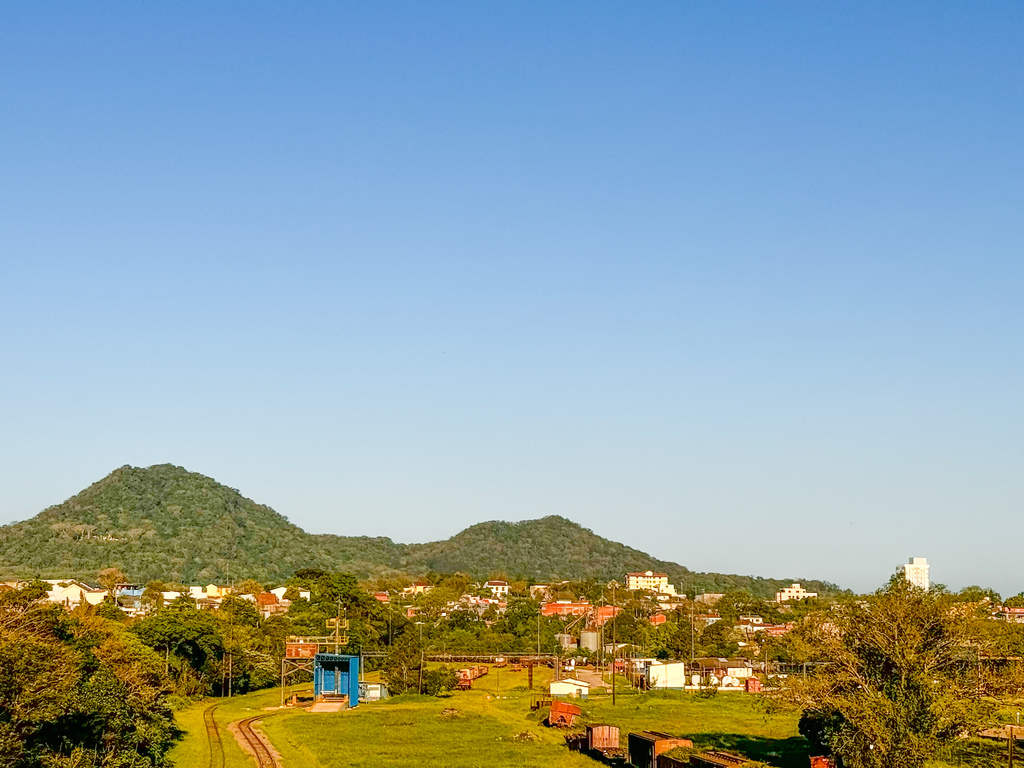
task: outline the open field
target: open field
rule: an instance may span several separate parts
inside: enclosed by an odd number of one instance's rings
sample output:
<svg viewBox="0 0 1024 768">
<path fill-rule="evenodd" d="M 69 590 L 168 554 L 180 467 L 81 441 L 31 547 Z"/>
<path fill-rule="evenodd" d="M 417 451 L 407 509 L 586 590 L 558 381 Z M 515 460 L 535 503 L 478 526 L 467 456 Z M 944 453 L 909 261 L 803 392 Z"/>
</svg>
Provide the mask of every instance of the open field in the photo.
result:
<svg viewBox="0 0 1024 768">
<path fill-rule="evenodd" d="M 542 725 L 540 713 L 530 713 L 526 673 L 512 673 L 502 668 L 476 681 L 473 690 L 436 698 L 407 695 L 337 714 L 310 714 L 301 710 L 270 711 L 262 726 L 282 756 L 285 768 L 339 768 L 346 765 L 382 768 L 417 765 L 441 765 L 452 768 L 513 768 L 596 768 L 597 762 L 565 748 L 562 732 Z M 613 707 L 610 696 L 595 696 L 583 703 L 584 721 L 618 724 L 624 737 L 629 730 L 659 730 L 692 738 L 698 747 L 731 749 L 781 768 L 807 768 L 808 745 L 798 733 L 796 714 L 768 714 L 753 696 L 739 693 L 720 694 L 711 699 L 700 699 L 694 693 L 662 692 L 643 694 L 624 692 Z M 181 711 L 178 718 L 185 735 L 170 755 L 175 765 L 184 768 L 252 768 L 255 764 L 236 744 L 227 724 L 278 704 L 280 695 L 276 689 L 229 699 L 208 701 Z M 931 767 L 970 766 L 977 768 L 999 764 L 1000 745 L 974 740 L 963 744 L 944 762 L 933 763 Z M 213 706 L 224 749 L 224 763 L 211 749 L 202 713 Z M 535 691 L 545 691 L 551 670 L 535 671 Z"/>
</svg>

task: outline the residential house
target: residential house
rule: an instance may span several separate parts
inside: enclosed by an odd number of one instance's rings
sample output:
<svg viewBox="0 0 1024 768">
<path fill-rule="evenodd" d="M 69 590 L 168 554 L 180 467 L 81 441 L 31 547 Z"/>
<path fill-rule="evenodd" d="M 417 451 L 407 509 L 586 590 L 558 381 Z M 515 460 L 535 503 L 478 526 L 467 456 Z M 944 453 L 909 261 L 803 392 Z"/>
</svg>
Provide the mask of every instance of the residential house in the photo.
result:
<svg viewBox="0 0 1024 768">
<path fill-rule="evenodd" d="M 102 603 L 107 596 L 106 590 L 99 588 L 93 587 L 83 582 L 75 580 L 45 580 L 51 587 L 46 596 L 48 602 L 58 604 L 70 610 L 84 604 L 95 605 Z"/>
<path fill-rule="evenodd" d="M 484 586 L 488 589 L 495 598 L 504 598 L 508 596 L 509 590 L 509 586 L 508 582 L 499 580 L 492 580 L 486 582 Z"/>
<path fill-rule="evenodd" d="M 262 618 L 267 618 L 273 615 L 286 613 L 292 602 L 287 600 L 280 600 L 277 595 L 272 592 L 261 592 L 255 596 L 255 600 L 257 608 Z"/>
<path fill-rule="evenodd" d="M 425 593 L 433 589 L 433 585 L 421 580 L 417 580 L 407 587 L 402 590 L 403 595 L 412 596 L 417 596 Z"/>
</svg>

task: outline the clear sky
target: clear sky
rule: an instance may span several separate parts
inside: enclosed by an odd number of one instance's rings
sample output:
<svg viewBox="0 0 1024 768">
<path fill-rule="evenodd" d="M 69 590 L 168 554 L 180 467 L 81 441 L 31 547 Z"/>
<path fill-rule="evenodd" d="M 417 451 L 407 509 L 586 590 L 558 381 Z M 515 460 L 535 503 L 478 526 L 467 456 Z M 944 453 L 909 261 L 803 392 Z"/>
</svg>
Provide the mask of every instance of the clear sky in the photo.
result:
<svg viewBox="0 0 1024 768">
<path fill-rule="evenodd" d="M 978 582 L 1010 595 L 1024 589 L 1019 553 L 1024 483 L 1024 8 L 1020 2 L 954 3 L 183 3 L 5 3 L 0 10 L 0 523 L 27 518 L 121 466 L 171 462 L 214 477 L 318 533 L 386 535 L 403 542 L 442 539 L 475 522 L 561 514 L 607 536 L 695 569 L 832 580 L 859 590 L 876 588 L 908 556 L 928 556 L 934 579 L 955 587 Z"/>
</svg>

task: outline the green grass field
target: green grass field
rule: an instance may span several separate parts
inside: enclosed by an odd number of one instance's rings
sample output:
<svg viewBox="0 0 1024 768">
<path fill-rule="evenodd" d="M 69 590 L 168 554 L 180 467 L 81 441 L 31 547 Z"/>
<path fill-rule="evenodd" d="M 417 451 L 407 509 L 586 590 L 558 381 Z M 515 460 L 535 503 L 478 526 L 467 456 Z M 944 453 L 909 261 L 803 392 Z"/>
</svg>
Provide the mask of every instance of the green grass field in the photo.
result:
<svg viewBox="0 0 1024 768">
<path fill-rule="evenodd" d="M 526 673 L 512 673 L 505 669 L 495 671 L 475 682 L 474 689 L 440 698 L 403 696 L 336 714 L 315 714 L 290 709 L 269 713 L 263 727 L 283 758 L 285 768 L 338 768 L 345 765 L 375 768 L 434 764 L 448 768 L 570 768 L 600 765 L 589 758 L 566 749 L 561 731 L 543 726 L 540 713 L 530 713 Z M 697 747 L 734 750 L 781 768 L 807 768 L 808 744 L 798 735 L 796 714 L 768 714 L 753 695 L 726 692 L 707 700 L 686 692 L 658 692 L 646 694 L 622 693 L 613 707 L 610 696 L 594 696 L 582 704 L 585 722 L 618 724 L 624 745 L 628 731 L 657 730 L 692 738 Z M 177 719 L 185 735 L 170 755 L 174 765 L 184 768 L 203 768 L 210 765 L 210 753 L 203 721 L 203 710 L 215 703 L 225 750 L 225 768 L 250 768 L 256 764 L 238 747 L 226 724 L 280 703 L 277 689 L 231 699 L 210 701 L 181 710 Z M 955 753 L 931 767 L 970 766 L 977 768 L 1001 764 L 999 745 L 972 740 L 959 746 Z M 546 691 L 551 670 L 535 672 L 535 692 Z"/>
</svg>

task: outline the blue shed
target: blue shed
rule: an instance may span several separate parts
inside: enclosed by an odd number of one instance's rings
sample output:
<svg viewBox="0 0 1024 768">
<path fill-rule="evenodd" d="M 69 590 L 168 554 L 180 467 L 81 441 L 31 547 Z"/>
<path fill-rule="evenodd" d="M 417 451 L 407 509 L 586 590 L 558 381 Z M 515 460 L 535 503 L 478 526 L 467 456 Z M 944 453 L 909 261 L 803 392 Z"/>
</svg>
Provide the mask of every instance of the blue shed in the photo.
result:
<svg viewBox="0 0 1024 768">
<path fill-rule="evenodd" d="M 319 653 L 314 658 L 314 692 L 316 701 L 331 700 L 339 700 L 343 697 L 348 697 L 348 706 L 352 707 L 357 705 L 359 700 L 359 657 L 345 654 Z"/>
</svg>

